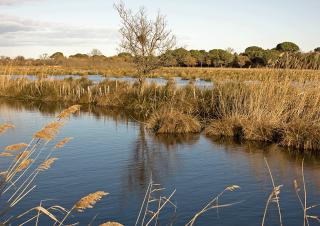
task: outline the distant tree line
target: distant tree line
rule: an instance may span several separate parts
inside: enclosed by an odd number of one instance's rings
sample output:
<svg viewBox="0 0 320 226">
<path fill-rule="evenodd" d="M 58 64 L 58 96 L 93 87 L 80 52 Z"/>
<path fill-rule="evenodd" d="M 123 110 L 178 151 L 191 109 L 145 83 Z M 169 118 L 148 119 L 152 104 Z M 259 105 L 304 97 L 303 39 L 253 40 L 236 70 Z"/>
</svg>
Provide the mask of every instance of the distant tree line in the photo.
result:
<svg viewBox="0 0 320 226">
<path fill-rule="evenodd" d="M 230 49 L 225 50 L 221 49 L 213 49 L 209 51 L 201 50 L 188 50 L 184 48 L 178 48 L 173 50 L 169 50 L 159 56 L 166 67 L 235 67 L 233 68 L 267 67 L 301 69 L 320 69 L 320 47 L 314 49 L 314 51 L 303 53 L 297 44 L 290 42 L 285 42 L 278 44 L 274 49 L 264 49 L 258 46 L 251 46 L 246 48 L 244 52 L 239 54 Z M 90 53 L 86 54 L 77 53 L 68 57 L 61 52 L 57 52 L 51 55 L 45 54 L 41 55 L 38 59 L 27 59 L 22 56 L 18 56 L 12 59 L 4 56 L 0 57 L 0 64 L 3 65 L 11 64 L 23 66 L 27 65 L 38 66 L 44 65 L 59 66 L 85 66 L 102 67 L 110 62 L 117 63 L 133 63 L 133 57 L 128 53 L 120 53 L 116 56 L 108 57 L 104 56 L 98 49 L 93 49 Z"/>
<path fill-rule="evenodd" d="M 191 50 L 189 51 L 183 48 L 179 48 L 174 50 L 168 51 L 165 55 L 167 62 L 166 66 L 193 67 L 233 67 L 238 68 L 261 67 L 293 68 L 310 69 L 320 69 L 320 47 L 316 48 L 314 51 L 306 53 L 301 53 L 299 46 L 291 42 L 285 42 L 278 44 L 274 49 L 263 49 L 262 47 L 252 46 L 246 48 L 244 52 L 239 54 L 235 53 L 230 49 L 225 50 L 221 49 L 214 49 L 209 51 L 201 50 Z"/>
<path fill-rule="evenodd" d="M 86 54 L 81 53 L 73 54 L 75 55 L 66 56 L 61 52 L 57 52 L 51 55 L 43 54 L 36 59 L 30 58 L 26 58 L 22 56 L 18 56 L 14 58 L 4 56 L 0 56 L 0 65 L 4 65 L 27 66 L 53 66 L 76 67 L 93 67 L 102 68 L 108 64 L 117 65 L 132 63 L 132 58 L 130 54 L 125 53 L 121 53 L 117 55 L 109 57 L 105 56 L 97 49 L 93 49 L 90 53 Z"/>
</svg>

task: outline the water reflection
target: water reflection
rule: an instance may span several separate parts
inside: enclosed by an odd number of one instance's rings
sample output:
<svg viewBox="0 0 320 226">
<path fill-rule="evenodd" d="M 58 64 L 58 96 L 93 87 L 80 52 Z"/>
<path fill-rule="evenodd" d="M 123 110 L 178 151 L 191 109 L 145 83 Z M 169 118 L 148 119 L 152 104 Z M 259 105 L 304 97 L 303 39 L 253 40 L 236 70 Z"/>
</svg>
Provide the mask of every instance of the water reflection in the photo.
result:
<svg viewBox="0 0 320 226">
<path fill-rule="evenodd" d="M 130 190 L 134 190 L 138 187 L 143 187 L 147 186 L 150 180 L 150 176 L 152 175 L 152 179 L 158 183 L 162 183 L 163 178 L 165 178 L 169 175 L 170 171 L 174 171 L 175 167 L 179 165 L 179 160 L 177 157 L 177 146 L 185 144 L 192 144 L 196 143 L 199 138 L 199 135 L 175 136 L 158 135 L 154 135 L 150 133 L 145 129 L 143 124 L 139 124 L 139 133 L 135 142 L 129 159 L 128 175 L 125 175 L 125 178 L 128 178 L 128 182 L 126 187 Z"/>
<path fill-rule="evenodd" d="M 169 169 L 175 166 L 178 160 L 175 157 L 175 152 L 178 145 L 191 145 L 197 143 L 200 137 L 200 134 L 177 135 L 167 135 L 163 134 L 155 135 L 145 129 L 143 124 L 138 122 L 143 119 L 132 117 L 132 112 L 126 111 L 122 109 L 101 107 L 90 105 L 83 105 L 79 114 L 74 117 L 81 117 L 88 114 L 95 117 L 96 120 L 113 120 L 116 124 L 121 123 L 127 124 L 131 123 L 135 124 L 139 127 L 137 136 L 134 144 L 130 145 L 132 149 L 128 162 L 128 174 L 125 176 L 126 180 L 126 185 L 122 186 L 132 191 L 138 187 L 145 186 L 148 182 L 152 173 L 154 181 L 160 182 Z M 43 115 L 53 117 L 70 105 L 66 104 L 58 103 L 48 103 L 36 101 L 28 101 L 28 102 L 17 100 L 2 98 L 0 98 L 0 115 L 6 119 L 5 115 L 9 115 L 13 112 L 30 111 L 38 111 Z"/>
<path fill-rule="evenodd" d="M 132 84 L 137 81 L 137 78 L 128 76 L 122 77 L 114 77 L 110 76 L 106 77 L 98 75 L 83 76 L 77 75 L 47 75 L 49 76 L 45 76 L 44 78 L 52 80 L 74 79 L 77 79 L 86 78 L 94 83 L 98 83 L 104 81 L 105 79 L 112 80 L 127 82 Z M 209 88 L 213 87 L 213 83 L 210 81 L 203 80 L 196 78 L 194 81 L 194 85 L 200 88 Z M 146 78 L 145 81 L 149 84 L 156 83 L 154 84 L 161 85 L 166 85 L 168 81 L 166 78 L 157 77 L 155 78 Z M 182 79 L 184 78 L 179 77 L 174 77 L 171 79 L 174 79 L 178 87 L 182 87 L 187 85 L 194 80 Z M 14 79 L 22 78 L 23 77 L 34 81 L 44 77 L 39 76 L 31 75 L 11 75 L 11 78 Z"/>
<path fill-rule="evenodd" d="M 1 110 L 0 114 L 3 116 L 8 115 L 12 112 L 33 111 L 39 111 L 42 115 L 46 116 L 50 116 L 52 117 L 56 115 L 64 109 L 70 106 L 72 104 L 64 103 L 51 102 L 31 101 L 27 101 L 17 100 L 5 98 L 0 98 L 0 104 Z M 75 117 L 80 117 L 83 115 L 89 115 L 93 116 L 98 120 L 112 120 L 116 122 L 124 122 L 128 123 L 129 121 L 133 121 L 132 113 L 123 109 L 113 108 L 100 107 L 92 105 L 82 105 L 80 113 L 75 115 Z M 136 118 L 140 120 L 139 116 Z"/>
<path fill-rule="evenodd" d="M 276 145 L 261 142 L 247 141 L 240 143 L 231 138 L 206 138 L 215 147 L 220 146 L 228 156 L 236 161 L 243 162 L 244 156 L 251 170 L 254 174 L 257 180 L 262 181 L 266 181 L 270 180 L 264 159 L 265 158 L 270 166 L 271 170 L 275 172 L 276 180 L 280 183 L 293 184 L 293 179 L 297 179 L 300 184 L 302 183 L 302 170 L 301 165 L 304 160 L 304 168 L 308 173 L 308 177 L 320 192 L 320 180 L 319 176 L 320 162 L 320 157 L 319 153 L 315 152 L 302 153 L 299 151 L 293 150 Z M 239 155 L 239 152 L 248 154 L 246 155 Z"/>
<path fill-rule="evenodd" d="M 155 144 L 159 144 L 164 146 L 166 150 L 171 151 L 169 150 L 174 150 L 176 149 L 178 145 L 192 145 L 197 143 L 200 138 L 200 134 L 157 134 L 155 135 L 151 134 L 153 141 Z"/>
</svg>

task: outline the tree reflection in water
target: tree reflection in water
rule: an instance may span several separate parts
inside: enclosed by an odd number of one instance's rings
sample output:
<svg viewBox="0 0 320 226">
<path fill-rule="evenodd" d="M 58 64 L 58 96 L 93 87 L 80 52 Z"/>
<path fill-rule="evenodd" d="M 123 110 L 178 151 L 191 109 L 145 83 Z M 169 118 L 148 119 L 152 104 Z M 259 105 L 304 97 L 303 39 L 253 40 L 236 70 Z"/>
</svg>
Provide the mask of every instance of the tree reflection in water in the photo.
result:
<svg viewBox="0 0 320 226">
<path fill-rule="evenodd" d="M 142 123 L 139 126 L 139 132 L 133 148 L 130 160 L 128 161 L 130 165 L 128 175 L 128 183 L 126 187 L 131 190 L 135 190 L 137 186 L 141 186 L 145 187 L 149 184 L 151 173 L 153 180 L 157 183 L 162 183 L 162 179 L 167 177 L 179 164 L 179 160 L 177 157 L 177 149 L 178 145 L 189 144 L 187 145 L 193 144 L 197 142 L 200 136 L 199 134 L 179 135 L 168 135 L 160 134 L 156 135 L 151 133 L 147 131 Z"/>
</svg>

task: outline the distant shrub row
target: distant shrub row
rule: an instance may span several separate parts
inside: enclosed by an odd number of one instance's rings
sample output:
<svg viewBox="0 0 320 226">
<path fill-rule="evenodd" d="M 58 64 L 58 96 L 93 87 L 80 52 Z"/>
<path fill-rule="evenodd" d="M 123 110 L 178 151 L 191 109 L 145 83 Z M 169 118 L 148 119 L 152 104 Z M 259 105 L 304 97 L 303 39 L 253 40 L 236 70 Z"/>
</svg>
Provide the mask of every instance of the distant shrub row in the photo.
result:
<svg viewBox="0 0 320 226">
<path fill-rule="evenodd" d="M 297 44 L 290 42 L 284 42 L 279 44 L 274 49 L 266 49 L 256 46 L 251 46 L 245 49 L 243 53 L 237 54 L 230 48 L 226 50 L 220 49 L 214 49 L 209 51 L 201 50 L 188 50 L 184 48 L 179 48 L 167 51 L 164 55 L 159 56 L 166 67 L 233 67 L 238 68 L 261 67 L 289 68 L 296 69 L 320 69 L 320 47 L 314 49 L 314 51 L 303 53 Z M 121 53 L 116 56 L 108 57 L 104 56 L 99 50 L 95 49 L 91 53 L 87 54 L 78 53 L 67 57 L 61 52 L 57 52 L 50 56 L 47 54 L 40 55 L 39 59 L 26 59 L 22 56 L 19 56 L 13 59 L 4 56 L 0 57 L 0 65 L 4 65 L 11 64 L 23 66 L 29 65 L 36 66 L 47 65 L 68 66 L 72 67 L 73 66 L 85 65 L 97 67 L 103 67 L 111 63 L 120 65 L 124 63 L 129 64 L 133 62 L 133 57 L 127 53 Z"/>
<path fill-rule="evenodd" d="M 320 47 L 316 48 L 313 52 L 303 53 L 300 50 L 299 46 L 291 42 L 285 42 L 278 44 L 274 49 L 266 49 L 256 46 L 247 47 L 244 52 L 239 54 L 230 49 L 225 50 L 219 49 L 214 49 L 209 51 L 201 50 L 188 50 L 181 48 L 167 52 L 164 57 L 167 59 L 167 66 L 196 67 L 234 67 L 238 68 L 259 67 L 272 67 L 283 68 L 306 69 L 320 69 Z"/>
</svg>

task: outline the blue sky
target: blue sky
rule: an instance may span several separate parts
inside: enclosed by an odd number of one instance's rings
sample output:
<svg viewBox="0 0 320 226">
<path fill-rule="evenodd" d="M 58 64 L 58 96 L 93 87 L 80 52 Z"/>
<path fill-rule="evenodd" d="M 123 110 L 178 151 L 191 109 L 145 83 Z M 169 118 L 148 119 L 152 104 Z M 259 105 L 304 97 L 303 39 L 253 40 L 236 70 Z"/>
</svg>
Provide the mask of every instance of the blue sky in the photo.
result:
<svg viewBox="0 0 320 226">
<path fill-rule="evenodd" d="M 292 41 L 298 44 L 303 51 L 309 51 L 320 45 L 320 31 L 319 27 L 320 17 L 320 0 L 268 0 L 264 1 L 252 0 L 170 0 L 153 1 L 149 0 L 123 0 L 127 7 L 137 10 L 141 6 L 145 6 L 150 16 L 154 16 L 159 10 L 167 16 L 169 26 L 177 37 L 178 45 L 190 49 L 234 48 L 238 52 L 243 51 L 247 46 L 256 45 L 266 48 L 272 48 L 278 43 L 285 41 Z M 113 7 L 114 0 L 0 0 L 0 55 L 14 56 L 19 55 L 30 57 L 37 57 L 43 53 L 51 53 L 61 51 L 68 55 L 79 52 L 87 53 L 94 48 L 98 48 L 106 55 L 116 54 L 119 40 L 118 30 L 120 21 Z"/>
</svg>

